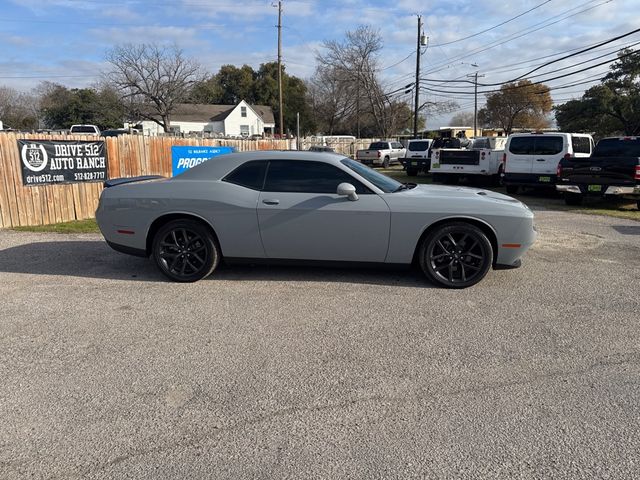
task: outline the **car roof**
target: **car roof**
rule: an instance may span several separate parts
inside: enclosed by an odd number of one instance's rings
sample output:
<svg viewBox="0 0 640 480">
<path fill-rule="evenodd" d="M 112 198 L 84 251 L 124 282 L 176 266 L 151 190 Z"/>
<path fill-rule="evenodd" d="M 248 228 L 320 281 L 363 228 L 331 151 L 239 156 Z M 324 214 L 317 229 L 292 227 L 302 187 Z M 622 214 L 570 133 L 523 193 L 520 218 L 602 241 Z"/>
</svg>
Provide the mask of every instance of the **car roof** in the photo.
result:
<svg viewBox="0 0 640 480">
<path fill-rule="evenodd" d="M 189 180 L 213 180 L 220 179 L 233 170 L 244 163 L 249 161 L 262 160 L 285 160 L 316 161 L 328 163 L 336 165 L 342 160 L 346 158 L 345 156 L 337 153 L 324 151 L 320 152 L 308 151 L 284 150 L 264 150 L 260 151 L 250 151 L 224 154 L 216 157 L 195 167 L 190 169 L 174 178 Z"/>
</svg>

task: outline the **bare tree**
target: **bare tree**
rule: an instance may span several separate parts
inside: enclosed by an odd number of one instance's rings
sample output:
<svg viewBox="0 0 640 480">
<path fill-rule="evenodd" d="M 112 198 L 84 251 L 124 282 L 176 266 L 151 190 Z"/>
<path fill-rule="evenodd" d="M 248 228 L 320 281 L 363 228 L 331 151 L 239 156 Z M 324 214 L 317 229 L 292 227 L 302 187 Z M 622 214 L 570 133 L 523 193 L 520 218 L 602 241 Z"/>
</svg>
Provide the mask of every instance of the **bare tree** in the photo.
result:
<svg viewBox="0 0 640 480">
<path fill-rule="evenodd" d="M 111 65 L 110 71 L 106 74 L 106 80 L 117 90 L 128 107 L 130 114 L 156 122 L 167 133 L 170 129 L 171 115 L 177 104 L 186 100 L 191 89 L 195 83 L 203 79 L 200 66 L 195 60 L 185 57 L 183 51 L 176 46 L 166 47 L 155 44 L 126 44 L 112 48 L 106 55 L 106 59 Z"/>
<path fill-rule="evenodd" d="M 35 96 L 6 86 L 0 86 L 0 119 L 3 123 L 5 128 L 11 127 L 18 129 L 33 129 L 38 127 L 38 117 L 37 100 Z"/>
</svg>

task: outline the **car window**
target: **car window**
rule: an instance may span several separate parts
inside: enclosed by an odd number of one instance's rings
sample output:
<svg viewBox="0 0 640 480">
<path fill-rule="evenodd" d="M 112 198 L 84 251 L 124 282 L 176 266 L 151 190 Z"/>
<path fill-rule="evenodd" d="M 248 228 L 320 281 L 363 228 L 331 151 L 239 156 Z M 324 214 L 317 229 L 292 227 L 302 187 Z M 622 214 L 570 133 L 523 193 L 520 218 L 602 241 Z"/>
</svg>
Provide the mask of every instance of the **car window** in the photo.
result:
<svg viewBox="0 0 640 480">
<path fill-rule="evenodd" d="M 598 142 L 594 151 L 594 156 L 629 157 L 640 157 L 640 137 L 626 138 L 628 139 L 611 138 L 603 139 Z"/>
<path fill-rule="evenodd" d="M 335 194 L 339 184 L 345 182 L 350 183 L 355 186 L 357 193 L 362 194 L 372 193 L 370 189 L 349 174 L 329 164 L 321 162 L 289 160 L 276 160 L 269 163 L 264 191 L 273 192 L 295 192 Z"/>
<path fill-rule="evenodd" d="M 94 127 L 90 126 L 77 126 L 70 129 L 71 133 L 96 133 L 96 129 Z"/>
<path fill-rule="evenodd" d="M 489 149 L 491 148 L 490 139 L 488 138 L 477 138 L 473 140 L 470 148 L 473 150 L 485 149 Z"/>
<path fill-rule="evenodd" d="M 425 141 L 416 141 L 418 142 L 413 142 L 409 143 L 408 149 L 411 151 L 424 151 L 428 150 L 429 146 L 429 142 Z"/>
<path fill-rule="evenodd" d="M 540 136 L 535 138 L 535 155 L 553 155 L 561 153 L 563 149 L 563 137 L 559 136 Z"/>
<path fill-rule="evenodd" d="M 588 137 L 572 136 L 571 139 L 573 151 L 575 153 L 591 154 L 591 139 Z"/>
<path fill-rule="evenodd" d="M 526 136 L 524 137 L 512 137 L 510 143 L 509 148 L 509 152 L 519 155 L 530 155 L 534 154 L 534 137 Z"/>
<path fill-rule="evenodd" d="M 386 142 L 373 142 L 375 143 L 371 143 L 369 147 L 370 150 L 382 150 L 387 149 L 389 148 L 389 144 Z"/>
<path fill-rule="evenodd" d="M 381 190 L 386 193 L 394 192 L 403 184 L 374 170 L 369 167 L 351 159 L 345 158 L 340 162 L 373 184 Z"/>
<path fill-rule="evenodd" d="M 224 181 L 248 188 L 255 190 L 261 190 L 264 184 L 264 180 L 267 163 L 267 161 L 250 161 L 243 164 L 227 175 L 223 180 Z"/>
</svg>

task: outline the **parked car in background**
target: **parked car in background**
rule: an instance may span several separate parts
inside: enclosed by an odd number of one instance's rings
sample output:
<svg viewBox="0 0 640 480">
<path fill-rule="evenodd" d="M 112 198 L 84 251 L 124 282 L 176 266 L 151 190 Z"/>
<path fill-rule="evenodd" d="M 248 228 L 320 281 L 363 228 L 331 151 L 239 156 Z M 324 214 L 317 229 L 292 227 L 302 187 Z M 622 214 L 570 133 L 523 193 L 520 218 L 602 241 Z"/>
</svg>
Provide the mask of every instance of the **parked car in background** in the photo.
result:
<svg viewBox="0 0 640 480">
<path fill-rule="evenodd" d="M 386 168 L 393 163 L 398 163 L 405 155 L 405 148 L 400 142 L 394 141 L 378 141 L 370 144 L 368 149 L 356 151 L 356 159 L 362 163 L 368 165 L 383 166 L 381 167 Z"/>
<path fill-rule="evenodd" d="M 69 131 L 70 134 L 77 134 L 96 135 L 100 135 L 100 130 L 96 125 L 82 124 L 72 125 Z"/>
<path fill-rule="evenodd" d="M 107 137 L 117 136 L 127 134 L 131 133 L 130 132 L 130 131 L 126 129 L 108 129 L 110 130 L 105 130 L 101 132 L 100 131 L 100 136 Z"/>
<path fill-rule="evenodd" d="M 309 148 L 309 151 L 320 152 L 334 152 L 334 148 L 324 145 L 314 145 Z"/>
<path fill-rule="evenodd" d="M 428 173 L 430 164 L 429 159 L 429 150 L 433 142 L 433 139 L 412 139 L 407 141 L 405 156 L 402 162 L 406 170 L 408 176 L 415 176 L 422 172 Z"/>
<path fill-rule="evenodd" d="M 569 157 L 561 159 L 557 170 L 558 182 L 556 189 L 564 194 L 565 202 L 569 205 L 579 205 L 585 196 L 617 196 L 636 200 L 638 208 L 640 210 L 640 137 L 614 137 L 601 139 L 596 145 L 592 155 L 586 158 L 576 157 Z"/>
<path fill-rule="evenodd" d="M 441 182 L 454 183 L 463 177 L 479 177 L 492 178 L 495 185 L 499 184 L 503 170 L 503 160 L 504 148 L 508 137 L 479 137 L 472 140 L 468 149 L 458 149 L 444 148 L 434 150 L 431 160 L 431 170 L 434 181 Z"/>
<path fill-rule="evenodd" d="M 193 282 L 210 275 L 224 257 L 228 263 L 239 260 L 270 263 L 289 262 L 355 262 L 410 265 L 415 261 L 432 282 L 448 288 L 464 288 L 478 283 L 492 267 L 516 267 L 536 237 L 531 210 L 518 200 L 492 191 L 429 185 L 403 184 L 351 159 L 335 154 L 298 151 L 256 151 L 226 154 L 169 179 L 144 177 L 107 180 L 101 195 L 95 218 L 110 247 L 125 253 L 153 258 L 161 272 L 174 281 Z"/>
<path fill-rule="evenodd" d="M 531 133 L 513 134 L 508 137 L 504 155 L 504 172 L 503 182 L 507 188 L 507 192 L 511 194 L 517 193 L 519 187 L 548 188 L 555 188 L 557 181 L 557 168 L 561 158 L 585 158 L 591 155 L 594 143 L 591 135 L 585 134 L 563 133 L 545 133 L 535 132 Z"/>
</svg>

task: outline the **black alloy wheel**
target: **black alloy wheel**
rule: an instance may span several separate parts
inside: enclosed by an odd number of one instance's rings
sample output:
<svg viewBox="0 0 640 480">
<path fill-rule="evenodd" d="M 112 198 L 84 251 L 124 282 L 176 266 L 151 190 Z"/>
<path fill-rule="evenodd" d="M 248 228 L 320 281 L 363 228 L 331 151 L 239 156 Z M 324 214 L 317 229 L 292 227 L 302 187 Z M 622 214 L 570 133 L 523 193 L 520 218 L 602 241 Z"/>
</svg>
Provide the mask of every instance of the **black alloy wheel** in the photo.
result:
<svg viewBox="0 0 640 480">
<path fill-rule="evenodd" d="M 153 256 L 160 271 L 172 280 L 180 282 L 193 282 L 209 276 L 217 266 L 220 258 L 220 250 L 214 237 L 206 227 L 198 222 L 186 219 L 173 221 L 161 227 L 154 237 L 153 248 Z"/>
<path fill-rule="evenodd" d="M 456 222 L 440 226 L 428 235 L 423 242 L 419 254 L 420 266 L 427 277 L 437 284 L 450 288 L 464 288 L 474 285 L 484 278 L 493 263 L 493 251 L 490 242 L 482 230 L 471 224 L 460 222 Z"/>
</svg>

